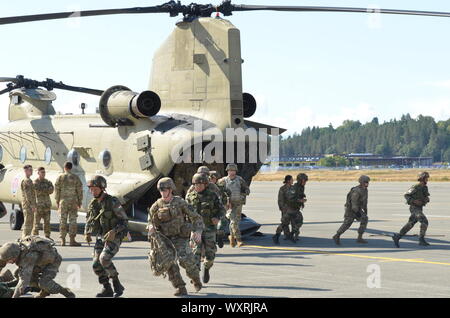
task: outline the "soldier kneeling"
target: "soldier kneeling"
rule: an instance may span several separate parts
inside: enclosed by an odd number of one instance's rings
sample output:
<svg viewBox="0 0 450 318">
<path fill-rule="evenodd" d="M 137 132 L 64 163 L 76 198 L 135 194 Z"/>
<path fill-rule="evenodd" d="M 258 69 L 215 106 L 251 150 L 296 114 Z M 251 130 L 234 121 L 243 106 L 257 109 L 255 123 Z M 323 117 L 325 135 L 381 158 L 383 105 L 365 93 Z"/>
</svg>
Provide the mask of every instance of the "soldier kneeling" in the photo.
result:
<svg viewBox="0 0 450 318">
<path fill-rule="evenodd" d="M 14 263 L 19 267 L 18 276 L 19 280 L 13 294 L 12 298 L 17 298 L 25 293 L 26 288 L 30 286 L 32 281 L 36 281 L 41 291 L 35 298 L 43 298 L 53 294 L 61 294 L 68 298 L 74 298 L 75 294 L 71 292 L 68 288 L 64 288 L 54 281 L 62 261 L 61 257 L 54 246 L 55 244 L 52 240 L 38 236 L 28 236 L 15 243 L 6 243 L 0 249 L 0 263 Z"/>
</svg>

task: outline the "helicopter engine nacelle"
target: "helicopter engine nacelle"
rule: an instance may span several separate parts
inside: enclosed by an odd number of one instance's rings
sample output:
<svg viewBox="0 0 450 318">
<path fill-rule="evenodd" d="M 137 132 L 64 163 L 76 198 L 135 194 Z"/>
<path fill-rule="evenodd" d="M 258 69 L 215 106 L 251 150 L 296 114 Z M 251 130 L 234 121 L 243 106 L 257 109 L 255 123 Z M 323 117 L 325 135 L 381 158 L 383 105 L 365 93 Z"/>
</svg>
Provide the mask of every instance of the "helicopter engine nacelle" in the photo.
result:
<svg viewBox="0 0 450 318">
<path fill-rule="evenodd" d="M 105 123 L 113 127 L 117 126 L 132 125 L 134 120 L 142 118 L 147 118 L 156 115 L 159 111 L 161 107 L 161 101 L 158 95 L 152 91 L 144 91 L 140 93 L 133 92 L 128 88 L 124 86 L 114 86 L 104 91 L 102 95 L 99 104 L 99 111 L 102 118 Z"/>
<path fill-rule="evenodd" d="M 255 113 L 257 105 L 256 102 L 255 98 L 250 94 L 248 93 L 243 93 L 243 117 L 247 118 L 250 117 Z"/>
</svg>

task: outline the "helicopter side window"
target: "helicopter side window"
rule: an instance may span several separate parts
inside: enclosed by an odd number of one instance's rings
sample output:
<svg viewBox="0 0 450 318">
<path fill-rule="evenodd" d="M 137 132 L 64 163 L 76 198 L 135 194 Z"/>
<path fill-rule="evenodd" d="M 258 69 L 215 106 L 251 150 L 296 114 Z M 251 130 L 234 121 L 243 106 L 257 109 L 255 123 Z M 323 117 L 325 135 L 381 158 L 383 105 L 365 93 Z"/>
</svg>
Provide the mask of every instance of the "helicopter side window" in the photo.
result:
<svg viewBox="0 0 450 318">
<path fill-rule="evenodd" d="M 99 156 L 99 159 L 102 163 L 105 168 L 109 168 L 111 163 L 112 157 L 110 151 L 106 150 L 105 150 L 101 152 Z"/>
<path fill-rule="evenodd" d="M 22 146 L 20 150 L 19 157 L 19 158 L 22 164 L 23 163 L 26 161 L 27 157 L 27 150 L 25 146 Z"/>
<path fill-rule="evenodd" d="M 79 155 L 77 151 L 73 149 L 68 153 L 67 158 L 67 160 L 73 164 L 74 166 L 78 166 L 79 164 Z"/>
<path fill-rule="evenodd" d="M 2 161 L 3 155 L 3 148 L 1 144 L 0 146 L 0 161 Z"/>
<path fill-rule="evenodd" d="M 50 164 L 52 157 L 52 151 L 50 147 L 47 147 L 44 155 L 44 160 L 47 165 Z"/>
<path fill-rule="evenodd" d="M 16 105 L 20 104 L 22 101 L 22 100 L 21 96 L 17 95 L 13 95 L 11 98 L 12 103 Z"/>
</svg>

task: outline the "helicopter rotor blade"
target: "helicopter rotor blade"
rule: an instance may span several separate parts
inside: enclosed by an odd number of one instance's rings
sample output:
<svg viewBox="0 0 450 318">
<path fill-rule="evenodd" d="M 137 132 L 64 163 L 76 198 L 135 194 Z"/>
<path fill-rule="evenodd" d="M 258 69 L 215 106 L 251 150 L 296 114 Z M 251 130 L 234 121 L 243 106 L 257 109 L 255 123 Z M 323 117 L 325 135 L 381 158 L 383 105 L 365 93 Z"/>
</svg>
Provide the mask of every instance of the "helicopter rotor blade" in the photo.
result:
<svg viewBox="0 0 450 318">
<path fill-rule="evenodd" d="M 92 10 L 80 11 L 65 12 L 42 14 L 19 16 L 10 17 L 6 17 L 0 18 L 0 25 L 19 23 L 28 22 L 48 20 L 71 18 L 82 17 L 107 15 L 126 14 L 149 13 L 159 13 L 170 12 L 171 7 L 166 5 L 161 6 L 125 8 L 117 9 Z"/>
<path fill-rule="evenodd" d="M 353 13 L 353 12 L 360 13 L 376 13 L 389 14 L 412 15 L 426 16 L 445 17 L 450 17 L 450 12 L 421 11 L 409 10 L 386 9 L 370 8 L 335 7 L 304 6 L 276 6 L 254 5 L 231 5 L 231 11 L 263 11 L 268 10 L 275 11 L 298 12 L 336 12 Z"/>
<path fill-rule="evenodd" d="M 4 77 L 0 77 L 0 82 L 16 82 L 17 80 L 16 78 Z"/>
<path fill-rule="evenodd" d="M 54 88 L 57 89 L 72 91 L 83 93 L 100 96 L 102 95 L 104 91 L 102 90 L 93 89 L 89 88 L 73 86 L 68 85 L 64 84 L 61 82 L 57 83 L 50 79 L 46 79 L 48 80 L 42 83 L 43 85 L 41 86 L 45 87 L 50 90 Z"/>
<path fill-rule="evenodd" d="M 7 87 L 7 88 L 0 91 L 0 95 L 1 95 L 5 93 L 9 92 L 15 88 L 12 87 Z"/>
</svg>

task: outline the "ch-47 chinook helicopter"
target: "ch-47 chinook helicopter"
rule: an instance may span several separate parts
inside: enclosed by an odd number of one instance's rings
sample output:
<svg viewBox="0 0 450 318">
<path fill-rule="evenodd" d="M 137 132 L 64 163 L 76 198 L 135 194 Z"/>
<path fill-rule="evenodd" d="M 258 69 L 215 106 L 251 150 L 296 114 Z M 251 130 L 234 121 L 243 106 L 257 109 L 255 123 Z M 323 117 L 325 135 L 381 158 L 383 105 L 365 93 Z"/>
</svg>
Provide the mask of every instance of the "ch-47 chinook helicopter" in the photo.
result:
<svg viewBox="0 0 450 318">
<path fill-rule="evenodd" d="M 229 17 L 233 12 L 267 10 L 291 12 L 349 12 L 415 15 L 443 17 L 450 17 L 450 13 L 442 12 L 334 7 L 297 6 L 235 5 L 228 0 L 217 6 L 194 4 L 186 5 L 173 1 L 157 6 L 56 13 L 0 18 L 0 25 L 76 17 L 127 14 L 169 13 L 171 18 L 183 14 L 183 20 L 177 23 L 173 32 L 155 53 L 148 91 L 137 93 L 124 86 L 116 86 L 103 90 L 71 86 L 48 79 L 42 82 L 26 79 L 22 76 L 0 79 L 8 85 L 0 93 L 10 93 L 8 124 L 0 128 L 0 201 L 14 204 L 10 221 L 12 229 L 20 229 L 22 221 L 20 206 L 20 182 L 23 177 L 22 165 L 44 166 L 47 171 L 47 178 L 54 182 L 65 161 L 70 160 L 74 165 L 74 172 L 79 175 L 84 183 L 93 175 L 100 174 L 107 178 L 109 194 L 117 196 L 126 209 L 130 219 L 130 229 L 144 233 L 147 216 L 144 209 L 158 198 L 156 183 L 163 175 L 174 178 L 180 195 L 189 186 L 191 177 L 202 163 L 177 162 L 171 154 L 180 144 L 189 145 L 181 149 L 178 155 L 202 158 L 211 141 L 197 140 L 205 131 L 212 128 L 225 135 L 226 128 L 241 128 L 244 132 L 259 131 L 266 146 L 274 127 L 248 120 L 256 111 L 256 101 L 251 95 L 242 91 L 240 32 L 230 21 L 220 18 L 219 13 Z M 52 105 L 55 96 L 52 89 L 64 89 L 101 96 L 98 114 L 80 115 L 57 115 Z M 231 145 L 231 149 L 237 149 L 243 144 L 245 162 L 238 162 L 239 172 L 249 183 L 266 159 L 260 156 L 256 162 L 248 162 L 250 147 L 248 139 L 240 140 L 221 140 L 223 145 Z M 227 162 L 237 162 L 238 152 L 230 160 L 223 152 L 217 151 L 214 163 L 206 165 L 224 175 Z M 249 218 L 244 218 L 240 225 L 244 234 L 253 234 L 261 226 Z M 85 211 L 91 197 L 86 188 L 81 211 Z M 194 126 L 199 119 L 202 123 L 202 131 L 197 131 Z M 285 129 L 278 129 L 276 133 L 282 133 Z M 0 209 L 7 211 L 2 203 Z"/>
</svg>

